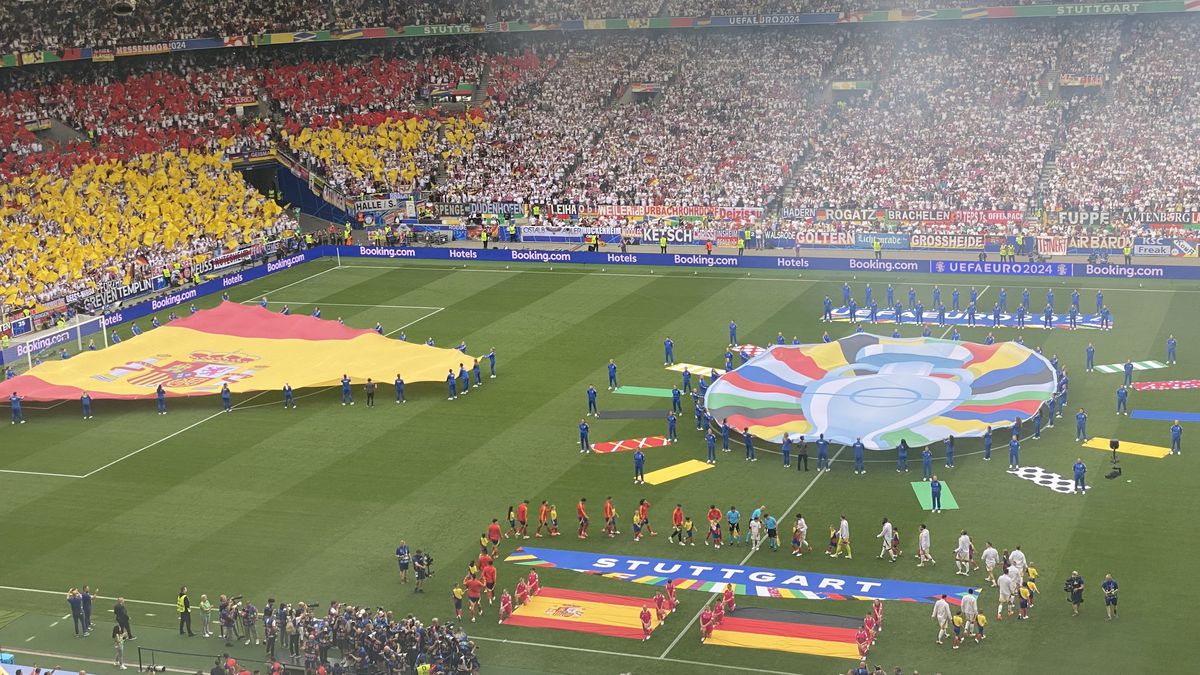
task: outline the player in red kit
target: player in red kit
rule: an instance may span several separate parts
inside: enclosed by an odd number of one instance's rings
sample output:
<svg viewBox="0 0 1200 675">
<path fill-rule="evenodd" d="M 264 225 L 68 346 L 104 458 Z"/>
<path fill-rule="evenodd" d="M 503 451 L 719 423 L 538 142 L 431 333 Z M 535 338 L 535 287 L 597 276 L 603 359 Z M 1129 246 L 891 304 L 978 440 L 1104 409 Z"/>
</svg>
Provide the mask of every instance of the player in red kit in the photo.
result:
<svg viewBox="0 0 1200 675">
<path fill-rule="evenodd" d="M 646 605 L 643 605 L 642 609 L 639 615 L 642 623 L 643 635 L 644 633 L 643 641 L 647 640 L 650 638 L 652 630 L 651 626 L 652 616 L 650 611 Z"/>
<path fill-rule="evenodd" d="M 657 592 L 653 598 L 656 610 L 656 614 L 659 622 L 663 623 L 668 613 L 665 596 L 661 592 Z"/>
<path fill-rule="evenodd" d="M 539 578 L 535 570 L 531 570 L 528 575 L 527 580 L 527 591 L 530 597 L 537 595 L 540 589 L 539 586 Z"/>
<path fill-rule="evenodd" d="M 673 612 L 678 606 L 673 580 L 668 580 L 665 586 L 667 601 L 668 599 L 668 609 Z"/>
<path fill-rule="evenodd" d="M 479 556 L 477 561 L 477 565 L 479 569 L 483 569 L 483 568 L 493 564 L 493 558 L 486 552 L 482 552 Z"/>
<path fill-rule="evenodd" d="M 577 505 L 577 514 L 579 521 L 578 539 L 586 539 L 588 536 L 588 528 L 589 520 L 586 511 L 586 498 L 581 498 Z"/>
<path fill-rule="evenodd" d="M 865 658 L 870 645 L 870 640 L 865 627 L 860 627 L 856 633 L 855 638 L 861 658 Z"/>
<path fill-rule="evenodd" d="M 721 539 L 722 535 L 720 525 L 722 517 L 721 511 L 714 506 L 716 505 L 711 505 L 706 517 L 708 524 L 708 532 L 705 539 L 705 545 L 708 545 L 710 538 L 717 549 L 721 548 L 722 543 Z"/>
<path fill-rule="evenodd" d="M 518 526 L 516 534 L 524 539 L 529 539 L 528 530 L 528 500 L 523 500 L 517 507 L 516 519 Z"/>
<path fill-rule="evenodd" d="M 487 538 L 491 545 L 491 555 L 494 559 L 497 554 L 499 543 L 501 539 L 502 535 L 501 527 L 497 519 L 493 519 L 487 530 Z"/>
<path fill-rule="evenodd" d="M 712 613 L 713 615 L 712 624 L 714 628 L 719 626 L 723 620 L 724 616 L 724 606 L 722 601 L 719 600 L 713 604 L 713 609 Z"/>
<path fill-rule="evenodd" d="M 684 513 L 681 505 L 678 503 L 672 512 L 672 523 L 673 529 L 671 537 L 672 540 L 678 540 L 681 545 L 683 545 L 683 529 Z"/>
<path fill-rule="evenodd" d="M 485 586 L 483 582 L 474 578 L 468 578 L 464 583 L 469 604 L 469 610 L 471 614 L 471 620 L 473 623 L 476 619 L 476 614 L 482 615 L 481 598 L 482 592 Z"/>
<path fill-rule="evenodd" d="M 506 589 L 502 591 L 500 599 L 499 615 L 499 619 L 498 623 L 501 623 L 512 614 L 513 607 L 512 604 L 513 600 Z"/>
<path fill-rule="evenodd" d="M 706 605 L 700 615 L 700 620 L 701 642 L 705 642 L 708 637 L 710 637 L 714 626 L 712 621 L 713 617 L 711 610 Z"/>
<path fill-rule="evenodd" d="M 880 599 L 873 600 L 872 609 L 872 613 L 875 620 L 875 630 L 877 634 L 882 631 L 882 621 L 883 605 Z"/>
<path fill-rule="evenodd" d="M 606 498 L 603 508 L 604 524 L 603 532 L 610 538 L 615 537 L 615 511 L 611 496 Z"/>
<path fill-rule="evenodd" d="M 638 512 L 643 528 L 649 536 L 657 536 L 657 533 L 653 531 L 650 525 L 649 514 L 649 509 L 651 505 L 647 500 L 641 499 L 639 503 L 639 508 Z"/>
<path fill-rule="evenodd" d="M 864 627 L 866 630 L 871 643 L 874 645 L 876 633 L 875 628 L 876 628 L 873 614 L 868 614 L 864 619 Z"/>
<path fill-rule="evenodd" d="M 489 564 L 481 567 L 481 574 L 489 601 L 489 605 L 493 603 L 495 595 L 494 591 L 497 575 L 497 571 L 494 565 Z"/>
<path fill-rule="evenodd" d="M 543 528 L 547 526 L 548 514 L 549 508 L 547 502 L 543 500 L 539 508 L 539 523 L 535 535 L 536 538 L 540 538 L 544 535 L 541 534 Z"/>
</svg>

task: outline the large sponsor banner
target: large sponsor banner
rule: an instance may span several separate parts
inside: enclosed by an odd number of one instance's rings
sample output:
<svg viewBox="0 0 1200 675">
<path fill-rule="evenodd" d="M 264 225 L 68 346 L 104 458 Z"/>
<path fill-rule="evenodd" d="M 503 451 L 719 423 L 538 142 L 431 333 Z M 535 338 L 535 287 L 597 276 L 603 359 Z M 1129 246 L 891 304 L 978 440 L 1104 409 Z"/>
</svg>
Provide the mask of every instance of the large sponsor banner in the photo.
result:
<svg viewBox="0 0 1200 675">
<path fill-rule="evenodd" d="M 880 242 L 883 249 L 890 250 L 908 250 L 911 246 L 911 236 L 904 233 L 880 233 L 859 231 L 855 233 L 853 247 L 859 249 L 873 249 L 876 241 Z"/>
<path fill-rule="evenodd" d="M 911 248 L 916 249 L 971 250 L 982 250 L 984 246 L 984 235 L 952 234 L 912 234 L 911 239 Z"/>
<path fill-rule="evenodd" d="M 856 235 L 852 232 L 841 232 L 803 229 L 796 233 L 793 245 L 804 247 L 816 247 L 853 248 L 856 243 Z"/>
<path fill-rule="evenodd" d="M 1073 265 L 1065 263 L 997 262 L 949 260 L 934 260 L 929 262 L 929 272 L 936 274 L 999 275 L 1030 276 L 1071 276 L 1073 272 Z"/>
<path fill-rule="evenodd" d="M 793 597 L 836 600 L 870 600 L 874 599 L 932 603 L 944 595 L 956 603 L 973 588 L 889 579 L 876 579 L 785 569 L 778 569 L 663 559 L 645 556 L 627 556 L 557 549 L 522 547 L 513 552 L 507 561 L 522 564 L 556 568 L 628 581 L 664 585 L 671 579 L 680 588 L 721 593 L 729 585 L 735 593 L 768 597 Z"/>
</svg>

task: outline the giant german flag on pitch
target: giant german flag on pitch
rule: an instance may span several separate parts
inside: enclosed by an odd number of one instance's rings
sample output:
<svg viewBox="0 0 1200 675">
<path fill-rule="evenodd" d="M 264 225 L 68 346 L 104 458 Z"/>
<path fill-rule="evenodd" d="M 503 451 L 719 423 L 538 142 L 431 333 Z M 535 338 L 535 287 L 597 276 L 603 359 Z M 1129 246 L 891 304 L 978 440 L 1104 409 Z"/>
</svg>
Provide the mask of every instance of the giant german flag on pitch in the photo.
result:
<svg viewBox="0 0 1200 675">
<path fill-rule="evenodd" d="M 67 360 L 47 362 L 6 383 L 7 388 L 30 400 L 52 400 L 76 398 L 86 391 L 95 399 L 153 398 L 160 383 L 171 396 L 218 394 L 223 384 L 238 393 L 279 389 L 287 382 L 295 389 L 338 385 L 345 374 L 357 385 L 370 378 L 380 383 L 391 383 L 398 373 L 406 382 L 445 381 L 450 370 L 457 374 L 461 363 L 470 369 L 474 359 L 457 351 L 390 339 L 371 330 L 349 328 L 336 321 L 274 313 L 259 307 L 250 307 L 227 302 L 214 309 L 200 311 L 99 351 L 87 351 Z"/>
</svg>

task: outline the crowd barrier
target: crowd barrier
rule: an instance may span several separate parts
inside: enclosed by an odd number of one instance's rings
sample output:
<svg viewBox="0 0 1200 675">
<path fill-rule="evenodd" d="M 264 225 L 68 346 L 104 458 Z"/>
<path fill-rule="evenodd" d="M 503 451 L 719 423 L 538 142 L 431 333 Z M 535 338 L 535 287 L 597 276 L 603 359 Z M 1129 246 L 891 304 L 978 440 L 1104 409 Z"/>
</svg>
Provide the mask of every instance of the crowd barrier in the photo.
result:
<svg viewBox="0 0 1200 675">
<path fill-rule="evenodd" d="M 1178 265 L 1001 262 L 983 262 L 936 259 L 879 260 L 860 258 L 837 258 L 784 255 L 707 255 L 703 253 L 634 253 L 517 249 L 443 248 L 400 248 L 377 246 L 319 246 L 290 256 L 216 277 L 198 285 L 180 289 L 133 305 L 105 313 L 101 322 L 78 329 L 74 327 L 40 335 L 34 344 L 50 349 L 69 341 L 78 341 L 107 327 L 167 312 L 203 296 L 223 291 L 311 261 L 327 258 L 344 258 L 531 264 L 590 265 L 608 267 L 628 267 L 641 266 L 784 271 L 824 271 L 858 273 L 907 273 L 949 275 L 1200 280 L 1200 266 Z M 31 352 L 29 346 L 21 343 L 0 351 L 0 363 L 19 361 Z"/>
</svg>

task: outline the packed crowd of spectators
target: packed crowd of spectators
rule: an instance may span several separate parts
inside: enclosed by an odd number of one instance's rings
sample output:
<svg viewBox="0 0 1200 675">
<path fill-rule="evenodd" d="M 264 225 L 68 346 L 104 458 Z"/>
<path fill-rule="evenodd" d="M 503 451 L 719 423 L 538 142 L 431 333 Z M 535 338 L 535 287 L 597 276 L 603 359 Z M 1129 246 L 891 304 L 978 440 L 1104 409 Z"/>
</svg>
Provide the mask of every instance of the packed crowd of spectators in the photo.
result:
<svg viewBox="0 0 1200 675">
<path fill-rule="evenodd" d="M 1063 148 L 1056 156 L 1056 170 L 1046 202 L 1048 208 L 1099 209 L 1134 205 L 1140 210 L 1200 209 L 1200 145 L 1194 142 L 1200 127 L 1200 110 L 1195 103 L 1200 93 L 1200 63 L 1189 49 L 1200 40 L 1200 22 L 1171 19 L 1142 19 L 1132 24 L 1127 47 L 1120 53 L 1114 95 L 1100 98 L 1094 105 L 1077 107 L 1077 115 L 1069 125 Z"/>
<path fill-rule="evenodd" d="M 827 205 L 915 208 L 1022 209 L 1031 195 L 1040 165 L 1053 140 L 1059 113 L 1033 101 L 1039 79 L 1048 69 L 1055 45 L 1053 29 L 1044 25 L 1001 25 L 955 27 L 951 30 L 896 30 L 874 33 L 868 41 L 851 50 L 850 63 L 878 70 L 856 71 L 838 65 L 833 71 L 841 77 L 874 83 L 867 95 L 844 99 L 833 107 L 827 125 L 812 139 L 810 155 L 798 171 L 790 205 L 808 207 Z"/>
</svg>

